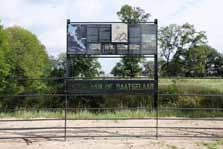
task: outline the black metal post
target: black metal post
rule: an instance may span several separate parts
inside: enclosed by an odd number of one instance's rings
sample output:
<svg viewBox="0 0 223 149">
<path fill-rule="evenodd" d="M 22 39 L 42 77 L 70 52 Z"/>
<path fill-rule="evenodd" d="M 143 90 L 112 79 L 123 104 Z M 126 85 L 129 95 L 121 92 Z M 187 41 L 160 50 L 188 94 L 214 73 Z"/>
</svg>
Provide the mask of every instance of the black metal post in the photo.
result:
<svg viewBox="0 0 223 149">
<path fill-rule="evenodd" d="M 65 96 L 64 109 L 64 139 L 66 142 L 67 136 L 67 103 L 68 105 L 67 97 L 68 99 L 67 92 L 67 86 L 68 70 L 68 56 L 66 51 L 66 56 L 64 67 L 64 72 L 65 70 L 64 77 L 64 85 L 65 89 L 64 92 Z M 66 41 L 66 50 L 68 49 L 68 36 L 67 34 Z M 68 26 L 70 22 L 69 18 L 67 21 L 66 28 L 68 33 Z"/>
<path fill-rule="evenodd" d="M 155 81 L 154 86 L 154 109 L 156 113 L 156 139 L 158 139 L 158 116 L 159 118 L 158 111 L 158 53 L 157 55 L 158 51 L 158 20 L 156 19 L 155 18 L 154 22 L 156 25 L 156 54 L 154 56 L 154 83 Z"/>
</svg>

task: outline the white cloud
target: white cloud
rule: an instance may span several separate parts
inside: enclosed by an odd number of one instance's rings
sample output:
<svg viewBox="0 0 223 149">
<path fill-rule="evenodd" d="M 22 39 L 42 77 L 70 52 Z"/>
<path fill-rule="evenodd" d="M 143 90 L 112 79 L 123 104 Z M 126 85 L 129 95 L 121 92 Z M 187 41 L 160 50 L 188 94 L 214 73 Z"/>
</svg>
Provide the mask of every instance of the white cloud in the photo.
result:
<svg viewBox="0 0 223 149">
<path fill-rule="evenodd" d="M 127 4 L 140 7 L 152 14 L 151 21 L 155 18 L 159 18 L 159 26 L 162 26 L 175 23 L 180 24 L 187 22 L 194 24 L 197 29 L 206 31 L 209 39 L 209 44 L 213 47 L 223 52 L 223 42 L 221 41 L 223 38 L 223 30 L 222 32 L 223 21 L 221 18 L 223 1 L 219 0 L 155 0 L 157 1 L 151 0 L 66 0 L 62 1 L 56 0 L 37 0 L 39 1 L 31 0 L 1 0 L 0 11 L 0 18 L 5 26 L 19 25 L 27 29 L 36 34 L 42 43 L 46 46 L 47 50 L 50 55 L 56 55 L 61 52 L 65 52 L 66 28 L 66 19 L 70 18 L 73 21 L 117 21 L 118 19 L 116 12 L 120 9 L 122 5 Z"/>
<path fill-rule="evenodd" d="M 15 25 L 19 25 L 27 29 L 36 34 L 42 43 L 46 46 L 48 53 L 52 55 L 56 55 L 61 52 L 66 50 L 65 49 L 65 31 L 66 25 L 65 21 L 66 17 L 66 11 L 65 6 L 64 4 L 60 5 L 56 5 L 51 3 L 31 3 L 30 1 L 26 0 L 14 0 L 11 4 L 8 0 L 3 0 L 2 2 L 1 0 L 0 12 L 0 16 L 3 22 L 3 23 L 6 27 Z"/>
<path fill-rule="evenodd" d="M 223 30 L 222 32 L 223 21 L 221 16 L 223 11 L 222 10 L 223 1 L 217 0 L 213 1 L 209 0 L 203 0 L 199 3 L 200 4 L 193 7 L 188 8 L 188 10 L 175 17 L 170 20 L 173 22 L 175 22 L 181 24 L 185 22 L 190 22 L 188 23 L 194 24 L 197 29 L 200 30 L 206 31 L 210 45 L 215 48 L 222 52 L 223 52 L 223 43 L 221 42 L 223 38 Z"/>
</svg>

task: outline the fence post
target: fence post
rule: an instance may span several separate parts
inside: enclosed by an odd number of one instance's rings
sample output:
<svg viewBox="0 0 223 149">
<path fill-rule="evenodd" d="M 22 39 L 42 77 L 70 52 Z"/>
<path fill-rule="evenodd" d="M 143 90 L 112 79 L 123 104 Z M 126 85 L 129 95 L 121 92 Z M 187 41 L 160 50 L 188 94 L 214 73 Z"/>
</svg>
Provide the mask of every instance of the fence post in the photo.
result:
<svg viewBox="0 0 223 149">
<path fill-rule="evenodd" d="M 159 113 L 158 108 L 158 53 L 157 55 L 158 51 L 158 20 L 156 19 L 155 18 L 154 22 L 156 25 L 156 54 L 154 56 L 154 81 L 155 79 L 154 90 L 155 90 L 154 93 L 154 109 L 156 113 L 156 139 L 158 139 L 158 119 L 159 121 L 158 117 L 159 119 L 158 111 Z"/>
<path fill-rule="evenodd" d="M 68 56 L 66 51 L 66 55 L 64 66 L 64 72 L 65 70 L 64 75 L 64 86 L 65 90 L 64 91 L 65 95 L 64 110 L 64 139 L 66 142 L 67 136 L 67 102 L 68 104 L 67 97 L 68 99 L 67 94 L 67 85 L 68 69 Z M 68 36 L 67 34 L 66 41 L 66 50 L 68 49 Z M 69 18 L 67 21 L 66 28 L 68 32 L 68 26 L 70 22 Z"/>
</svg>

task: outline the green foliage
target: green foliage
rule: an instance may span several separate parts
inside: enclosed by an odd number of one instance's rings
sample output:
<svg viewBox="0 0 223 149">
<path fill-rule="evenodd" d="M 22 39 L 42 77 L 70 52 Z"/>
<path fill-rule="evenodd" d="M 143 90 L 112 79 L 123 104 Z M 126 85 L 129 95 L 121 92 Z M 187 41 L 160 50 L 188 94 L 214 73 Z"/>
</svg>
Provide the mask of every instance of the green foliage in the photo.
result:
<svg viewBox="0 0 223 149">
<path fill-rule="evenodd" d="M 76 76 L 81 77 L 92 78 L 98 76 L 100 71 L 101 66 L 100 63 L 99 63 L 97 58 L 85 57 L 85 58 L 82 56 L 77 56 L 73 58 L 72 58 L 68 64 L 69 64 L 70 72 L 69 71 L 69 76 L 78 77 Z"/>
<path fill-rule="evenodd" d="M 200 100 L 202 100 L 202 98 L 200 97 L 196 97 L 198 96 L 193 97 L 193 98 L 189 96 L 180 96 L 177 98 L 176 105 L 177 107 L 182 108 L 196 108 L 201 107 L 200 104 Z"/>
<path fill-rule="evenodd" d="M 204 95 L 211 94 L 222 94 L 223 92 L 223 81 L 220 79 L 176 79 L 174 85 L 172 79 L 160 79 L 159 86 L 159 93 L 168 93 L 172 94 L 176 93 L 181 94 L 206 94 Z M 217 97 L 207 96 L 201 97 L 203 96 L 176 96 L 170 97 L 160 96 L 159 99 L 160 106 L 180 107 L 183 108 L 222 108 L 223 106 L 223 101 L 221 96 Z M 200 111 L 203 112 L 205 111 Z"/>
<path fill-rule="evenodd" d="M 95 77 L 99 75 L 101 66 L 97 58 L 86 57 L 80 56 L 76 56 L 74 57 L 69 57 L 67 63 L 68 61 L 67 65 L 69 70 L 69 72 L 68 76 L 73 77 L 80 77 L 91 78 Z M 64 75 L 65 69 L 66 63 L 65 65 L 66 60 L 66 56 L 65 53 L 61 53 L 58 58 L 55 58 L 51 57 L 51 68 L 52 66 L 51 76 L 58 76 L 56 77 L 62 76 Z"/>
<path fill-rule="evenodd" d="M 48 63 L 48 56 L 45 50 L 45 48 L 40 42 L 35 35 L 28 31 L 20 27 L 16 26 L 15 27 L 7 28 L 6 31 L 8 35 L 9 48 L 10 50 L 9 51 L 8 62 L 10 66 L 10 77 L 19 78 L 19 77 L 28 79 L 31 78 L 35 78 L 42 77 L 46 76 L 47 72 L 46 73 L 47 68 L 46 67 Z M 13 90 L 17 92 L 15 93 L 30 92 L 34 90 L 42 90 L 46 88 L 46 85 L 40 81 L 17 81 L 15 82 L 10 82 L 11 84 L 10 85 L 14 84 L 14 88 Z M 13 88 L 12 85 L 11 88 Z"/>
<path fill-rule="evenodd" d="M 169 61 L 170 63 L 171 58 L 176 51 L 179 43 L 181 31 L 181 27 L 175 24 L 170 24 L 170 25 L 165 27 L 161 27 L 159 30 L 159 43 L 160 53 L 162 57 L 163 57 L 166 62 L 167 68 L 169 65 Z"/>
<path fill-rule="evenodd" d="M 143 62 L 144 58 L 140 56 L 136 57 L 130 57 L 126 56 L 122 58 L 121 62 L 117 63 L 115 67 L 112 69 L 111 73 L 115 75 L 113 76 L 117 76 L 128 77 L 126 76 L 134 77 L 140 75 L 141 72 L 142 74 L 142 68 L 139 64 Z"/>
<path fill-rule="evenodd" d="M 209 47 L 205 46 L 197 46 L 199 47 L 195 47 L 188 49 L 187 53 L 186 51 L 185 62 L 185 75 L 188 76 L 197 76 L 201 77 L 205 75 L 205 68 L 207 56 L 209 52 Z"/>
<path fill-rule="evenodd" d="M 213 142 L 205 142 L 201 143 L 202 145 L 207 147 L 207 149 L 216 149 L 220 149 L 223 145 L 223 140 L 217 140 Z M 220 147 L 220 148 L 219 148 L 219 147 Z"/>
<path fill-rule="evenodd" d="M 37 93 L 44 92 L 47 88 L 47 84 L 40 80 L 30 80 L 28 79 L 43 77 L 47 76 L 48 66 L 48 56 L 43 45 L 39 41 L 35 35 L 28 31 L 20 27 L 16 26 L 8 28 L 3 31 L 5 35 L 1 40 L 5 40 L 7 46 L 4 46 L 0 53 L 3 51 L 8 51 L 4 54 L 5 61 L 7 66 L 7 70 L 5 74 L 0 74 L 0 77 L 5 81 L 5 87 L 1 88 L 4 95 L 8 94 L 9 95 L 14 95 L 30 93 Z M 6 97 L 8 98 L 3 98 L 0 104 L 0 107 L 6 109 L 13 108 L 21 106 L 33 104 L 35 103 L 27 97 L 26 100 L 22 97 Z M 5 64 L 0 60 L 0 61 L 0 65 Z M 2 33 L 2 28 L 1 31 Z"/>
<path fill-rule="evenodd" d="M 159 40 L 161 56 L 164 58 L 165 62 L 162 67 L 162 70 L 164 75 L 173 76 L 186 75 L 184 74 L 191 70 L 187 69 L 191 67 L 186 65 L 193 63 L 191 61 L 196 59 L 198 58 L 202 58 L 202 60 L 201 61 L 205 58 L 205 51 L 204 49 L 201 53 L 200 50 L 196 48 L 206 44 L 207 42 L 207 38 L 204 31 L 196 31 L 193 25 L 189 24 L 190 23 L 186 23 L 181 26 L 173 24 L 170 25 L 165 27 L 162 27 L 159 32 Z M 201 62 L 195 67 L 197 68 L 193 67 L 200 76 L 203 70 L 204 73 L 204 66 Z M 195 70 L 192 70 L 192 74 L 193 72 Z"/>
<path fill-rule="evenodd" d="M 222 54 L 218 52 L 217 51 L 216 49 L 209 47 L 208 53 L 206 59 L 205 68 L 207 77 L 208 76 L 223 76 L 223 54 Z"/>
<path fill-rule="evenodd" d="M 0 95 L 6 88 L 6 78 L 9 74 L 9 67 L 10 67 L 8 63 L 7 64 L 8 49 L 9 51 L 8 47 L 8 44 L 7 35 L 4 29 L 3 30 L 3 26 L 0 25 Z"/>
<path fill-rule="evenodd" d="M 123 5 L 120 10 L 120 11 L 117 12 L 117 14 L 122 22 L 132 23 L 145 22 L 146 22 L 151 15 L 149 13 L 145 13 L 145 11 L 139 7 L 133 7 L 129 5 L 125 4 L 127 5 Z"/>
</svg>

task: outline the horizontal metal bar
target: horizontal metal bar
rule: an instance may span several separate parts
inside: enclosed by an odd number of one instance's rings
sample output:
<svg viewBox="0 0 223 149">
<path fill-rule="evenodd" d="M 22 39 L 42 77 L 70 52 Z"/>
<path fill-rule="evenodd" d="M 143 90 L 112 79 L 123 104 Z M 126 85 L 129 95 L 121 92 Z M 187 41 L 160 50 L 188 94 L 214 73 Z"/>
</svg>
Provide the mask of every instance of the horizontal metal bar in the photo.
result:
<svg viewBox="0 0 223 149">
<path fill-rule="evenodd" d="M 120 121 L 129 120 L 156 120 L 156 117 L 144 118 L 129 118 L 121 117 L 119 118 L 69 118 L 67 119 L 68 121 L 79 120 L 83 121 L 88 120 L 86 121 L 90 120 L 105 121 L 122 120 Z M 171 120 L 175 121 L 180 120 L 188 120 L 205 121 L 223 121 L 223 118 L 160 118 L 157 120 L 169 120 L 167 121 Z M 14 119 L 0 119 L 0 122 L 14 122 L 25 121 L 29 122 L 30 120 L 30 122 L 35 121 L 61 121 L 59 120 L 63 121 L 65 119 L 16 119 L 18 120 Z"/>
<path fill-rule="evenodd" d="M 14 95 L 0 95 L 0 97 L 34 97 L 49 96 L 62 97 L 66 96 L 66 94 L 43 94 L 45 93 L 41 94 L 34 93 L 32 94 L 28 94 Z M 72 95 L 67 95 L 69 96 L 70 96 Z"/>
<path fill-rule="evenodd" d="M 182 138 L 223 138 L 223 134 L 222 136 L 216 135 L 209 135 L 205 136 L 197 135 L 160 135 L 157 137 L 162 138 L 179 138 L 177 137 Z"/>
<path fill-rule="evenodd" d="M 9 80 L 21 80 L 25 81 L 32 80 L 63 80 L 67 78 L 63 77 L 45 77 L 33 78 L 29 78 L 17 77 L 13 77 L 11 78 L 0 78 L 1 81 L 2 79 Z"/>
<path fill-rule="evenodd" d="M 100 138 L 105 137 L 103 138 L 112 137 L 110 138 L 114 137 L 112 138 L 117 137 L 135 137 L 139 138 L 140 137 L 147 138 L 156 137 L 153 135 L 97 135 L 99 136 L 95 135 L 90 136 L 88 135 L 68 135 L 65 137 L 70 138 L 93 138 L 91 137 L 96 138 Z M 64 138 L 64 136 L 26 136 L 22 137 L 0 137 L 0 139 L 7 139 L 5 140 L 12 139 L 25 139 L 40 138 Z"/>
<path fill-rule="evenodd" d="M 68 129 L 144 129 L 148 128 L 153 129 L 159 128 L 157 129 L 189 129 L 196 130 L 194 129 L 215 130 L 223 130 L 223 127 L 213 127 L 215 128 L 211 127 L 164 127 L 160 126 L 158 127 L 154 126 L 148 127 L 150 126 L 99 126 L 89 127 L 85 127 L 83 126 L 79 127 L 75 126 L 77 127 L 67 127 L 65 128 Z M 5 130 L 41 130 L 45 129 L 43 130 L 56 129 L 64 129 L 65 127 L 28 127 L 24 128 L 0 128 L 0 131 Z"/>
<path fill-rule="evenodd" d="M 111 127 L 107 126 L 100 126 L 96 127 L 67 127 L 67 129 L 111 129 L 115 128 L 122 129 L 134 129 L 149 128 L 153 128 L 151 129 L 157 128 L 156 126 L 150 126 L 152 127 L 144 126 L 109 126 Z M 159 126 L 158 125 L 158 129 L 204 129 L 219 130 L 223 130 L 223 127 L 217 127 L 219 128 L 215 127 L 214 128 L 212 127 L 167 127 Z"/>
<path fill-rule="evenodd" d="M 160 136 L 159 134 L 158 136 L 154 135 L 125 135 L 121 134 L 119 135 L 97 135 L 99 136 L 95 135 L 76 135 L 78 136 L 69 135 L 66 137 L 71 138 L 79 138 L 77 137 L 84 138 L 90 138 L 94 137 L 92 138 L 110 137 L 129 137 L 144 138 L 149 138 L 153 137 L 151 138 L 159 137 L 157 138 L 162 137 L 180 137 L 183 138 L 181 137 L 189 138 L 187 137 L 194 138 L 223 138 L 223 136 L 202 136 L 192 135 L 188 135 L 182 136 L 184 135 L 177 135 L 179 136 L 175 135 L 176 136 L 172 135 L 173 136 L 169 135 L 164 136 L 166 135 Z"/>
<path fill-rule="evenodd" d="M 0 95 L 0 97 L 32 97 L 47 96 L 53 96 L 57 97 L 70 96 L 82 96 L 82 94 L 75 94 L 77 93 L 73 94 L 72 93 L 66 94 L 46 94 L 42 93 L 44 94 L 30 94 L 14 95 Z M 209 97 L 223 97 L 223 94 L 157 94 L 160 96 L 202 96 L 206 97 L 204 96 Z M 86 96 L 87 94 L 83 94 L 83 96 Z M 135 93 L 131 91 L 133 94 Z M 149 93 L 150 94 L 145 94 L 147 95 L 151 94 Z M 101 94 L 99 93 L 98 93 L 99 95 Z M 88 94 L 90 95 L 91 95 L 93 94 Z M 93 95 L 95 95 L 94 93 Z"/>
<path fill-rule="evenodd" d="M 71 81 L 73 82 L 71 83 L 154 83 L 155 81 L 156 80 L 142 79 L 106 79 L 106 78 L 99 80 L 100 79 L 95 80 L 97 79 L 93 80 L 95 79 L 69 79 L 69 78 L 66 80 Z"/>
<path fill-rule="evenodd" d="M 174 110 L 210 110 L 223 111 L 223 108 L 159 108 L 159 111 Z"/>
<path fill-rule="evenodd" d="M 57 80 L 72 79 L 79 79 L 77 78 L 84 79 L 113 79 L 111 78 L 116 79 L 133 79 L 131 78 L 125 78 L 117 76 L 118 77 L 113 76 L 115 77 L 95 77 L 91 78 L 81 77 L 46 77 L 30 78 L 20 77 L 4 78 L 0 77 L 0 80 L 4 79 L 5 81 L 5 79 L 8 80 Z M 200 79 L 208 79 L 219 80 L 223 79 L 223 77 L 221 78 L 179 78 L 181 79 L 171 78 L 176 80 L 187 79 L 193 79 L 191 80 Z M 148 78 L 148 76 L 140 76 L 138 77 L 134 77 L 134 79 Z M 168 95 L 170 94 L 160 93 L 160 95 Z M 162 79 L 166 79 L 164 78 L 159 78 Z"/>
<path fill-rule="evenodd" d="M 205 136 L 189 135 L 158 135 L 160 136 L 152 135 L 91 135 L 93 136 L 87 135 L 68 135 L 65 137 L 70 138 L 110 138 L 108 137 L 113 138 L 117 137 L 117 138 L 121 137 L 138 138 L 157 138 L 155 137 L 162 138 L 160 137 L 165 138 L 174 138 L 172 137 L 176 138 L 178 137 L 181 138 L 214 138 L 212 139 L 219 138 L 223 138 L 223 136 L 215 136 L 217 135 L 211 136 Z M 24 139 L 41 138 L 64 138 L 64 136 L 57 136 L 53 135 L 55 136 L 31 136 L 15 137 L 0 137 L 1 140 L 18 139 Z"/>
<path fill-rule="evenodd" d="M 154 115 L 154 117 L 146 118 L 147 117 L 143 118 L 127 118 L 123 117 L 117 118 L 81 118 L 67 119 L 68 120 L 109 120 L 107 121 L 112 120 L 155 120 L 157 119 Z M 202 121 L 200 120 L 205 121 L 223 121 L 223 118 L 158 118 L 159 121 L 160 120 L 169 120 L 167 121 L 172 120 L 176 121 L 179 120 L 195 120 L 200 121 L 198 120 Z"/>
<path fill-rule="evenodd" d="M 100 108 L 102 107 L 97 108 L 91 107 L 67 107 L 67 110 L 151 110 L 153 109 L 150 107 L 108 107 Z M 161 108 L 163 107 L 159 108 L 159 111 L 172 110 L 217 110 L 217 111 L 219 110 L 223 110 L 223 108 L 207 108 L 209 107 L 205 108 L 180 108 L 176 107 L 172 108 Z M 29 111 L 40 110 L 64 110 L 64 108 L 62 107 L 60 108 L 20 108 L 16 110 L 18 111 L 25 110 Z M 9 111 L 12 110 L 14 111 L 16 109 L 8 109 Z M 0 111 L 1 113 L 1 109 Z M 151 112 L 153 111 L 149 111 Z"/>
<path fill-rule="evenodd" d="M 160 79 L 177 80 L 175 81 L 185 80 L 189 80 L 187 79 L 191 80 L 204 79 L 218 80 L 221 79 L 219 80 L 223 79 L 223 77 L 219 76 L 220 77 L 160 77 Z"/>
<path fill-rule="evenodd" d="M 68 61 L 70 57 L 71 58 L 76 57 L 91 58 L 122 58 L 127 56 L 130 57 L 137 57 L 141 56 L 139 57 L 143 56 L 145 58 L 154 58 L 154 54 L 146 54 L 148 55 L 142 54 L 126 54 L 128 55 L 124 54 L 120 55 L 121 54 L 113 54 L 109 55 L 105 54 L 98 55 L 94 54 L 96 55 L 90 54 L 80 54 L 68 53 Z"/>
<path fill-rule="evenodd" d="M 116 76 L 118 77 L 113 76 L 115 77 L 95 77 L 91 78 L 83 77 L 46 77 L 30 78 L 18 77 L 4 78 L 0 77 L 0 80 L 4 79 L 5 80 L 28 80 L 26 81 L 31 80 L 61 80 L 70 79 L 68 80 L 75 79 L 73 80 L 78 79 L 89 79 L 87 80 L 92 79 L 90 80 L 100 79 L 104 80 L 109 79 L 116 79 L 127 80 L 131 80 L 134 78 L 127 77 L 123 78 L 123 77 Z M 138 77 L 134 77 L 135 80 L 140 79 L 150 78 L 147 76 L 140 76 Z M 152 79 L 153 78 L 149 79 L 152 80 Z"/>
<path fill-rule="evenodd" d="M 209 97 L 223 97 L 223 94 L 192 94 L 194 93 L 190 94 L 191 93 L 185 94 L 166 94 L 160 93 L 157 95 L 162 96 L 201 96 L 206 97 L 204 96 Z"/>
<path fill-rule="evenodd" d="M 67 96 L 71 97 L 82 96 L 94 96 L 109 95 L 111 96 L 112 94 L 95 93 L 88 93 L 82 94 L 84 93 L 77 93 L 67 92 L 67 94 L 31 94 L 15 95 L 0 95 L 0 98 L 11 97 L 37 97 L 46 96 L 59 97 L 63 97 Z M 152 94 L 148 91 L 147 90 L 146 94 L 128 91 L 129 92 L 127 92 L 124 94 L 119 94 L 122 95 L 144 95 L 151 96 Z"/>
<path fill-rule="evenodd" d="M 124 92 L 126 93 L 120 92 L 116 92 L 108 93 L 110 92 L 105 93 L 107 92 L 97 93 L 86 93 L 82 92 L 78 93 L 74 93 L 77 95 L 71 95 L 71 97 L 80 96 L 84 97 L 85 96 L 100 96 L 104 95 L 102 96 L 115 95 L 125 95 L 123 96 L 128 95 L 132 95 L 136 96 L 143 95 L 151 95 L 152 96 L 153 95 L 152 92 L 147 91 L 147 92 L 140 93 L 138 92 Z"/>
<path fill-rule="evenodd" d="M 56 119 L 0 119 L 0 122 L 27 122 L 31 121 L 29 122 L 36 121 L 63 121 L 66 119 L 62 118 L 64 119 L 57 118 L 59 119 L 54 118 Z"/>
<path fill-rule="evenodd" d="M 121 120 L 154 120 L 157 118 L 153 117 L 155 118 L 67 118 L 67 121 L 81 120 L 81 121 L 85 120 L 83 121 L 88 120 L 106 121 Z M 0 122 L 14 122 L 25 121 L 29 122 L 30 120 L 30 122 L 35 121 L 59 121 L 62 120 L 60 121 L 64 120 L 63 121 L 66 119 L 20 119 L 16 120 L 4 119 L 6 120 L 2 119 L 1 118 Z"/>
<path fill-rule="evenodd" d="M 67 107 L 67 110 L 148 110 L 146 111 L 151 110 L 153 109 L 150 107 L 108 107 L 100 108 L 102 107 L 97 108 L 91 107 Z M 221 110 L 223 110 L 223 108 L 207 108 L 209 107 L 205 108 L 176 108 L 178 107 L 174 108 L 161 108 L 163 107 L 159 108 L 159 111 L 172 110 L 218 110 L 216 111 Z M 64 110 L 64 108 L 62 107 L 60 108 L 20 108 L 16 110 L 19 111 L 23 110 L 27 111 L 44 110 L 48 111 L 49 110 Z M 8 109 L 9 111 L 12 110 L 14 111 L 16 109 Z M 1 113 L 1 109 L 0 111 Z M 153 111 L 150 111 L 151 112 Z"/>
<path fill-rule="evenodd" d="M 121 22 L 121 21 L 108 21 L 108 22 L 101 22 L 101 21 L 83 21 L 83 22 L 77 21 L 77 22 L 76 21 L 70 21 L 69 23 L 78 23 L 78 24 L 85 23 L 87 24 L 93 23 L 96 24 L 97 22 L 98 24 L 102 24 L 102 23 L 125 23 L 125 22 Z M 155 21 L 141 21 L 141 22 L 137 22 L 137 24 L 144 23 L 145 24 L 145 23 L 155 23 Z M 126 23 L 127 23 L 127 22 Z"/>
<path fill-rule="evenodd" d="M 29 127 L 23 128 L 25 127 L 21 128 L 0 128 L 0 131 L 9 130 L 41 130 L 45 129 L 43 130 L 56 129 L 63 129 L 66 127 L 61 127 L 63 126 L 59 127 Z"/>
</svg>

